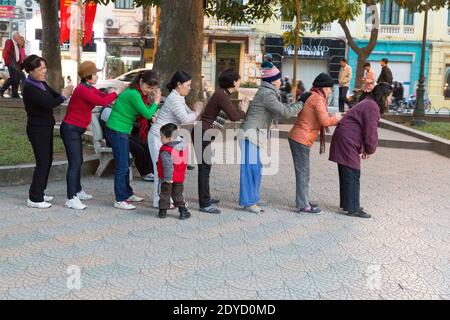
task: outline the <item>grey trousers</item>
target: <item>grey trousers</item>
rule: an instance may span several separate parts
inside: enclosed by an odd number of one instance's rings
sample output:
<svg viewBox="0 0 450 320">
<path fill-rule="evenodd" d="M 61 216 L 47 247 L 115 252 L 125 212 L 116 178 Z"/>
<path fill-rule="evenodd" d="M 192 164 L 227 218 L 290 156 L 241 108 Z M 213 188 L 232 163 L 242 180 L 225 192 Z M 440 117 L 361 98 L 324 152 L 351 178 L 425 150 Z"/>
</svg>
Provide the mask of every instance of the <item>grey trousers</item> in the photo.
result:
<svg viewBox="0 0 450 320">
<path fill-rule="evenodd" d="M 295 171 L 296 181 L 296 208 L 301 209 L 309 207 L 309 191 L 310 169 L 310 148 L 295 141 L 291 139 L 288 139 L 293 159 Z"/>
</svg>

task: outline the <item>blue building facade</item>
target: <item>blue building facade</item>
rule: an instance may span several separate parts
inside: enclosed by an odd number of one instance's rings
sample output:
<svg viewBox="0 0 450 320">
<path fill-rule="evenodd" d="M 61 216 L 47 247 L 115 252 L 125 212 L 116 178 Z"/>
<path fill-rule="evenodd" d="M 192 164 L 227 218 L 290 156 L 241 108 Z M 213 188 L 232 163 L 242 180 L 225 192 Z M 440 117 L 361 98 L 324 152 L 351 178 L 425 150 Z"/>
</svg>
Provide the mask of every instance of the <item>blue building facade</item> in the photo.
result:
<svg viewBox="0 0 450 320">
<path fill-rule="evenodd" d="M 383 58 L 389 58 L 389 66 L 392 71 L 394 80 L 402 83 L 405 89 L 405 96 L 415 93 L 420 74 L 421 48 L 422 43 L 419 41 L 393 41 L 379 40 L 377 44 L 368 59 L 375 73 L 377 79 L 381 69 L 379 61 Z M 349 49 L 348 61 L 353 70 L 353 78 L 351 84 L 352 89 L 355 83 L 357 60 L 357 55 L 353 50 Z M 430 56 L 431 44 L 427 42 L 425 53 L 425 78 L 426 82 L 428 73 Z M 359 47 L 365 47 L 369 40 L 354 40 Z"/>
</svg>

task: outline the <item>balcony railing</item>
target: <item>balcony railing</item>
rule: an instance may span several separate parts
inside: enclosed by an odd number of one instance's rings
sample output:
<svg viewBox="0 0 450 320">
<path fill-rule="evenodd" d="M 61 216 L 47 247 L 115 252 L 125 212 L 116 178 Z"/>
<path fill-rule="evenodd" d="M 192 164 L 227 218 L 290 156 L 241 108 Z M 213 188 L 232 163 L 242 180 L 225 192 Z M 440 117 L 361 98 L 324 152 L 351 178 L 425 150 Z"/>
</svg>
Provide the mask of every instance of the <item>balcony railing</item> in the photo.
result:
<svg viewBox="0 0 450 320">
<path fill-rule="evenodd" d="M 405 25 L 402 26 L 398 25 L 380 25 L 379 28 L 379 33 L 383 35 L 415 35 L 415 26 Z M 365 27 L 365 31 L 366 33 L 370 33 L 373 27 L 373 25 L 366 25 Z"/>
<path fill-rule="evenodd" d="M 253 27 L 249 24 L 245 23 L 241 23 L 229 24 L 223 20 L 211 19 L 207 22 L 207 26 L 209 29 L 224 30 L 248 30 L 252 28 Z"/>
<path fill-rule="evenodd" d="M 295 22 L 286 21 L 282 21 L 281 24 L 281 30 L 284 32 L 293 30 L 295 27 Z M 327 24 L 322 31 L 323 32 L 331 32 L 332 26 L 331 24 Z M 309 32 L 311 32 L 311 27 L 308 23 L 304 31 Z"/>
</svg>

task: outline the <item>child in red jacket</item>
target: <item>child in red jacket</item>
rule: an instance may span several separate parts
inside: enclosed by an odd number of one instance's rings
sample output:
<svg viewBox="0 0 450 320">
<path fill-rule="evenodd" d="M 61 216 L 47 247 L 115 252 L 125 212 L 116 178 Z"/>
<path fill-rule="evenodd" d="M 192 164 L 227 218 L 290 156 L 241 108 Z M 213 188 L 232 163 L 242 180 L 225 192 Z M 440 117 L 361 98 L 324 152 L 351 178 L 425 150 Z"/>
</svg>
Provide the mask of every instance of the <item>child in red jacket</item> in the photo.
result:
<svg viewBox="0 0 450 320">
<path fill-rule="evenodd" d="M 188 157 L 188 150 L 185 142 L 172 139 L 172 134 L 178 129 L 176 125 L 172 123 L 169 123 L 161 127 L 161 141 L 163 145 L 160 150 L 159 157 L 157 163 L 157 168 L 160 184 L 160 190 L 159 211 L 158 216 L 165 219 L 167 211 L 170 207 L 170 199 L 173 198 L 174 206 L 179 208 L 179 219 L 184 220 L 190 218 L 191 214 L 186 208 L 183 194 L 185 175 L 187 167 Z"/>
</svg>

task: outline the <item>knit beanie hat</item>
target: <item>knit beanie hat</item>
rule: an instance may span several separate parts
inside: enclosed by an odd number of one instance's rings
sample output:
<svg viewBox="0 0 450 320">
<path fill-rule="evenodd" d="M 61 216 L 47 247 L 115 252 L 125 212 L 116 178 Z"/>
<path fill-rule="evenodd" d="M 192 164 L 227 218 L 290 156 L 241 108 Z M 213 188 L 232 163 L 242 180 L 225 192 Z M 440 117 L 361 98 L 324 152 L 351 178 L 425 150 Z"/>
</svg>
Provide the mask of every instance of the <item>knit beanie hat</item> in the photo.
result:
<svg viewBox="0 0 450 320">
<path fill-rule="evenodd" d="M 281 79 L 282 75 L 278 68 L 268 61 L 264 61 L 261 66 L 261 76 L 262 80 L 270 83 L 279 79 Z"/>
<path fill-rule="evenodd" d="M 313 83 L 313 87 L 319 88 L 330 87 L 332 88 L 334 86 L 334 82 L 332 78 L 327 74 L 325 73 L 320 73 L 316 78 Z"/>
</svg>

